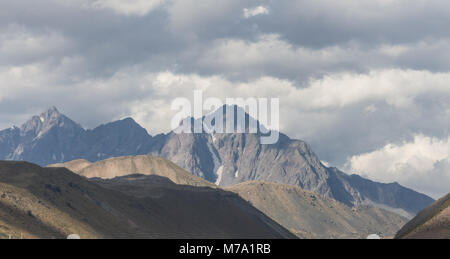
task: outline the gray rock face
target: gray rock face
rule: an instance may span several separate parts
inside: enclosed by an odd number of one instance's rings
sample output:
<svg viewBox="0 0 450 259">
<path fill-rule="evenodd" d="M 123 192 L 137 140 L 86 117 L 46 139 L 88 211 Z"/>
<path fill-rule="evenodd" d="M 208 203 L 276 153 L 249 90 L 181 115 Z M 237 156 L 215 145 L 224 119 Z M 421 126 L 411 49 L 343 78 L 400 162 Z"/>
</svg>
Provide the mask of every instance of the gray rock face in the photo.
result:
<svg viewBox="0 0 450 259">
<path fill-rule="evenodd" d="M 402 210 L 409 216 L 414 214 L 433 202 L 432 198 L 396 184 L 382 184 L 368 180 L 356 175 L 348 175 L 335 168 L 328 168 L 321 163 L 308 144 L 302 141 L 289 139 L 286 135 L 281 135 L 280 141 L 273 145 L 260 145 L 258 136 L 251 134 L 216 134 L 212 135 L 198 134 L 172 134 L 166 136 L 165 144 L 160 150 L 154 151 L 154 154 L 164 157 L 196 175 L 222 186 L 229 186 L 248 181 L 267 181 L 298 186 L 306 190 L 312 191 L 327 197 L 333 198 L 349 206 L 369 204 L 381 205 L 387 209 Z"/>
<path fill-rule="evenodd" d="M 40 115 L 33 117 L 19 128 L 15 127 L 0 131 L 0 159 L 9 160 L 22 160 L 27 161 L 41 165 L 70 161 L 83 158 L 92 161 L 96 161 L 115 156 L 145 154 L 149 149 L 148 145 L 151 141 L 151 137 L 144 129 L 131 119 L 127 119 L 100 126 L 92 130 L 85 130 L 81 126 L 62 114 L 54 107 Z"/>
<path fill-rule="evenodd" d="M 35 116 L 21 127 L 0 131 L 0 159 L 29 161 L 42 165 L 65 162 L 77 159 L 86 159 L 93 162 L 117 156 L 151 154 L 169 159 L 179 166 L 195 175 L 222 186 L 228 186 L 251 180 L 268 181 L 297 186 L 340 201 L 349 206 L 365 204 L 373 204 L 410 214 L 414 214 L 432 203 L 434 199 L 396 184 L 381 184 L 354 175 L 350 176 L 334 168 L 329 168 L 323 165 L 307 143 L 292 139 L 282 133 L 278 142 L 272 145 L 260 145 L 260 133 L 236 133 L 226 134 L 218 133 L 182 134 L 168 133 L 152 137 L 144 129 L 131 119 L 127 119 L 100 126 L 92 130 L 86 130 L 53 108 L 40 116 Z M 246 114 L 247 122 L 253 119 Z M 248 125 L 244 126 L 248 131 Z"/>
<path fill-rule="evenodd" d="M 327 197 L 333 198 L 350 206 L 370 204 L 393 210 L 410 217 L 434 201 L 427 196 L 396 184 L 383 184 L 374 182 L 355 175 L 348 175 L 335 168 L 329 168 L 322 164 L 309 145 L 303 141 L 291 139 L 287 136 L 280 133 L 280 140 L 274 145 L 260 145 L 261 132 L 253 134 L 247 133 L 221 134 L 179 134 L 171 133 L 158 137 L 158 145 L 153 145 L 152 154 L 164 157 L 196 175 L 222 186 L 229 186 L 248 181 L 267 181 L 298 186 L 306 190 L 312 191 Z M 246 126 L 240 126 L 246 128 L 248 133 L 250 117 L 246 114 Z"/>
<path fill-rule="evenodd" d="M 86 148 L 77 154 L 79 158 L 83 158 L 93 162 L 107 158 L 131 155 L 138 155 L 147 154 L 151 147 L 152 140 L 152 136 L 149 135 L 146 130 L 130 118 L 126 118 L 126 119 L 102 125 L 92 130 L 85 131 L 81 139 Z"/>
</svg>

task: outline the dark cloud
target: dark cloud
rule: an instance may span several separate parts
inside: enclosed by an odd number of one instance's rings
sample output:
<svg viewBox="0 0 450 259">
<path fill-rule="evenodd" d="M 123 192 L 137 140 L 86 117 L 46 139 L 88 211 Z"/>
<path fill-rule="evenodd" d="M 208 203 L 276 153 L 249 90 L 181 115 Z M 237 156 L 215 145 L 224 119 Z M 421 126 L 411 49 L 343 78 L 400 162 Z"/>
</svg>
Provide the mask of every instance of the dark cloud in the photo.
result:
<svg viewBox="0 0 450 259">
<path fill-rule="evenodd" d="M 450 32 L 443 30 L 449 22 L 449 3 L 441 0 L 423 1 L 406 1 L 402 0 L 386 1 L 381 0 L 369 1 L 345 1 L 301 0 L 296 1 L 283 0 L 279 1 L 270 1 L 271 19 L 261 19 L 261 28 L 266 32 L 279 33 L 286 39 L 297 45 L 318 48 L 326 46 L 340 45 L 352 41 L 362 42 L 366 47 L 384 43 L 399 44 L 406 44 L 423 40 L 427 38 L 440 39 L 450 37 Z"/>
<path fill-rule="evenodd" d="M 396 67 L 442 71 L 449 69 L 448 55 L 435 55 L 448 48 L 449 31 L 444 28 L 450 23 L 446 1 L 411 2 L 403 1 L 354 1 L 338 2 L 305 0 L 299 1 L 215 1 L 208 0 L 194 1 L 169 1 L 145 15 L 122 15 L 107 9 L 96 9 L 84 7 L 89 1 L 79 0 L 64 2 L 48 0 L 27 1 L 20 0 L 1 3 L 0 22 L 3 32 L 12 26 L 20 26 L 33 35 L 53 35 L 63 37 L 71 44 L 45 56 L 57 65 L 58 57 L 81 57 L 84 61 L 85 71 L 77 71 L 84 76 L 110 76 L 121 68 L 143 63 L 153 71 L 163 71 L 168 70 L 205 75 L 221 74 L 235 80 L 246 80 L 266 75 L 303 82 L 309 78 L 343 70 L 361 72 L 380 67 Z M 244 70 L 234 64 L 224 64 L 212 57 L 205 57 L 205 53 L 227 40 L 243 41 L 250 45 L 259 43 L 263 34 L 279 35 L 279 40 L 294 50 L 301 49 L 312 52 L 329 51 L 333 48 L 343 53 L 339 58 L 316 57 L 317 61 L 309 60 L 303 61 L 299 55 L 296 62 L 292 60 L 274 59 L 277 54 L 277 45 L 272 51 L 272 58 L 250 65 Z M 394 57 L 378 53 L 377 49 L 384 45 L 389 46 L 412 47 L 409 51 Z M 245 18 L 243 9 L 262 5 L 271 11 L 267 14 Z M 33 61 L 32 57 L 22 59 L 12 57 L 6 62 Z"/>
</svg>

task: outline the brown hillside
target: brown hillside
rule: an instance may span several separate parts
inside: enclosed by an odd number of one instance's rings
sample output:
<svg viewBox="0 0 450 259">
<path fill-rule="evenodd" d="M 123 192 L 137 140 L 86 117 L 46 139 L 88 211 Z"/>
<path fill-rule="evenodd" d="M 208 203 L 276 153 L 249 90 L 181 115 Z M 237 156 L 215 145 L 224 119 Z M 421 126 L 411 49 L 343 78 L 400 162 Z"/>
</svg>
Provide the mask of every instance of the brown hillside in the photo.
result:
<svg viewBox="0 0 450 259">
<path fill-rule="evenodd" d="M 396 238 L 425 239 L 450 239 L 450 193 L 444 197 L 440 199 L 427 208 L 422 211 L 414 218 L 403 227 L 397 234 Z"/>
<path fill-rule="evenodd" d="M 365 206 L 357 208 L 351 208 L 333 199 L 324 197 L 312 192 L 306 191 L 294 186 L 265 182 L 249 182 L 226 188 L 229 190 L 237 193 L 247 201 L 273 219 L 301 237 L 308 238 L 365 238 L 370 234 L 379 234 L 385 238 L 393 237 L 398 229 L 407 222 L 406 218 L 385 210 L 369 206 Z"/>
<path fill-rule="evenodd" d="M 168 160 L 161 158 L 148 155 L 143 155 L 139 156 L 131 156 L 112 158 L 91 164 L 84 163 L 79 160 L 74 162 L 69 162 L 64 164 L 50 165 L 50 167 L 65 167 L 80 175 L 90 178 L 94 178 L 111 179 L 116 177 L 125 176 L 133 174 L 152 175 L 156 175 L 168 178 L 173 182 L 180 185 L 205 186 L 214 187 L 215 185 L 199 177 L 196 177 Z M 84 167 L 79 165 L 86 165 Z"/>
<path fill-rule="evenodd" d="M 0 162 L 0 238 L 14 237 L 35 238 L 64 238 L 68 235 L 74 233 L 84 238 L 280 238 L 293 238 L 292 234 L 253 207 L 235 194 L 205 187 L 188 187 L 190 189 L 158 187 L 155 191 L 158 195 L 145 195 L 138 197 L 102 186 L 62 168 L 42 168 L 36 165 L 24 162 Z"/>
</svg>

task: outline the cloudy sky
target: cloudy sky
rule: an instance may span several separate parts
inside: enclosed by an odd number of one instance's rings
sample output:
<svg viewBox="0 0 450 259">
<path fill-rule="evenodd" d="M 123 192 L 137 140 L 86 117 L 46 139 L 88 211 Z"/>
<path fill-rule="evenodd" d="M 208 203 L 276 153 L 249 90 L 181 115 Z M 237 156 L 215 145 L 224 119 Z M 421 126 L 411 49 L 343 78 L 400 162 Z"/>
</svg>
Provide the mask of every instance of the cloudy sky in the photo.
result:
<svg viewBox="0 0 450 259">
<path fill-rule="evenodd" d="M 265 1 L 247 0 L 28 0 L 0 1 L 0 126 L 4 128 L 20 124 L 31 116 L 53 105 L 87 128 L 131 115 L 152 134 L 169 131 L 172 114 L 170 103 L 176 97 L 192 97 L 194 89 L 204 89 L 205 96 L 224 97 L 279 97 L 281 106 L 281 129 L 291 137 L 305 140 L 311 144 L 321 159 L 348 172 L 360 174 L 371 179 L 384 182 L 397 182 L 436 197 L 450 191 L 450 2 L 445 0 L 269 0 Z"/>
</svg>

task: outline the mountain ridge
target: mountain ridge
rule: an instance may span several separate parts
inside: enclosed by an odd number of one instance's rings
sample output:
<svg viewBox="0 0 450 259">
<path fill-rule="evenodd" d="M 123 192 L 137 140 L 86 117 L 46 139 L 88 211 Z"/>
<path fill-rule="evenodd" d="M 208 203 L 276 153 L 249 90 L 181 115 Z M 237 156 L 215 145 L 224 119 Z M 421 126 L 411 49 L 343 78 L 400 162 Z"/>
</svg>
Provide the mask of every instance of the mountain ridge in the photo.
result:
<svg viewBox="0 0 450 259">
<path fill-rule="evenodd" d="M 187 171 L 208 181 L 223 186 L 228 186 L 247 181 L 268 181 L 297 186 L 340 201 L 349 206 L 357 206 L 363 204 L 376 204 L 411 216 L 435 201 L 427 196 L 398 185 L 381 184 L 356 176 L 350 176 L 335 168 L 329 168 L 324 165 L 306 142 L 289 138 L 287 135 L 280 133 L 278 142 L 270 145 L 260 145 L 260 134 L 246 133 L 233 133 L 227 134 L 219 133 L 177 134 L 173 132 L 152 136 L 131 118 L 102 125 L 91 130 L 84 130 L 70 120 L 67 124 L 53 126 L 51 131 L 44 132 L 39 139 L 21 137 L 25 131 L 18 129 L 11 129 L 0 131 L 0 158 L 5 159 L 25 160 L 43 165 L 82 159 L 94 162 L 113 157 L 144 155 L 150 154 L 168 159 Z M 14 145 L 24 151 L 13 157 L 7 154 Z M 246 114 L 247 121 L 254 119 Z M 31 124 L 40 122 L 34 118 Z M 248 129 L 247 124 L 243 127 Z M 55 111 L 51 109 L 50 114 Z"/>
<path fill-rule="evenodd" d="M 86 159 L 90 161 L 96 161 L 111 157 L 127 155 L 144 154 L 148 151 L 152 136 L 131 118 L 127 118 L 113 122 L 103 124 L 93 129 L 86 130 L 80 125 L 76 123 L 66 116 L 60 113 L 57 108 L 51 107 L 50 109 L 38 116 L 34 116 L 20 127 L 15 127 L 0 131 L 0 159 L 8 160 L 27 161 L 44 166 L 50 164 L 65 162 L 80 159 Z"/>
</svg>

